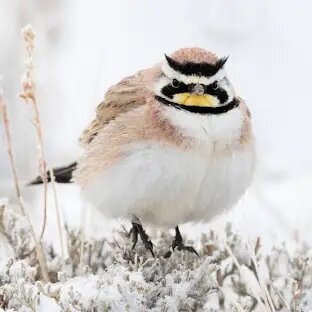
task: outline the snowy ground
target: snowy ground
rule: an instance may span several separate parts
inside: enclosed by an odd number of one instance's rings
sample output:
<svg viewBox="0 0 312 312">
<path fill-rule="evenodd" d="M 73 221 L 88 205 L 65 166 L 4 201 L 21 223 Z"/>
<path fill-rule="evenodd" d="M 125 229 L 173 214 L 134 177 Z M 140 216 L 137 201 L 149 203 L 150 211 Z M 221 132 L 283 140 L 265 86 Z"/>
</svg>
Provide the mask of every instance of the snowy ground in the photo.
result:
<svg viewBox="0 0 312 312">
<path fill-rule="evenodd" d="M 132 243 L 127 230 L 120 226 L 109 239 L 104 235 L 96 239 L 87 237 L 81 242 L 81 234 L 78 230 L 67 228 L 66 233 L 66 255 L 64 260 L 55 251 L 54 244 L 45 244 L 44 248 L 49 272 L 50 283 L 40 282 L 41 276 L 38 264 L 35 260 L 34 243 L 30 235 L 26 220 L 12 211 L 3 200 L 0 209 L 0 227 L 11 247 L 11 256 L 2 262 L 0 274 L 0 306 L 11 311 L 153 311 L 299 311 L 307 312 L 311 311 L 312 297 L 312 263 L 309 258 L 311 250 L 302 245 L 292 254 L 284 247 L 275 247 L 270 253 L 265 253 L 261 246 L 261 240 L 251 241 L 237 235 L 230 224 L 225 226 L 222 237 L 211 231 L 207 231 L 195 240 L 186 240 L 187 244 L 194 245 L 200 256 L 182 251 L 174 251 L 170 259 L 164 257 L 173 238 L 169 233 L 159 233 L 153 237 L 155 248 L 155 259 L 139 243 L 134 252 L 131 248 Z"/>
</svg>

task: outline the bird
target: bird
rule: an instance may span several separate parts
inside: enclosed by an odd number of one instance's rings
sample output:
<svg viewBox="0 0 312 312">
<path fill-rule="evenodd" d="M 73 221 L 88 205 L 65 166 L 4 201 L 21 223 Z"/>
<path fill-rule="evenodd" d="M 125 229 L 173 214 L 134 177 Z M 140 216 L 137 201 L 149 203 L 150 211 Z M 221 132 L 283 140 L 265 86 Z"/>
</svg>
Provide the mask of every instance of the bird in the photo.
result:
<svg viewBox="0 0 312 312">
<path fill-rule="evenodd" d="M 224 67 L 229 57 L 219 57 L 211 51 L 196 47 L 178 49 L 169 55 L 165 54 L 163 60 L 122 80 L 108 89 L 103 100 L 96 108 L 96 116 L 83 132 L 79 139 L 83 152 L 79 160 L 53 171 L 57 182 L 66 183 L 71 181 L 80 185 L 83 197 L 110 218 L 127 217 L 132 223 L 131 233 L 134 249 L 139 237 L 154 257 L 153 244 L 143 226 L 154 226 L 164 229 L 175 228 L 175 236 L 170 249 L 164 257 L 169 257 L 175 249 L 197 253 L 193 247 L 185 245 L 178 226 L 188 222 L 206 222 L 235 205 L 247 190 L 251 183 L 255 165 L 255 141 L 252 129 L 251 114 L 244 100 L 236 93 Z M 30 184 L 43 183 L 39 177 Z"/>
</svg>

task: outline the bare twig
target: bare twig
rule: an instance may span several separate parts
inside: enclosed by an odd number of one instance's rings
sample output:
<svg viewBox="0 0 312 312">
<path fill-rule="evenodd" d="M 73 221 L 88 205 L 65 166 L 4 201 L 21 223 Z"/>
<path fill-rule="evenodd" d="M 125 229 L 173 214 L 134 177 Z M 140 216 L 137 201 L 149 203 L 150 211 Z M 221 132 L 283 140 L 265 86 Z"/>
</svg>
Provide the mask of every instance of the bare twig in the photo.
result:
<svg viewBox="0 0 312 312">
<path fill-rule="evenodd" d="M 26 50 L 27 55 L 25 63 L 25 71 L 24 76 L 22 80 L 22 90 L 19 96 L 24 99 L 27 104 L 31 105 L 33 112 L 32 120 L 36 130 L 38 145 L 39 170 L 44 186 L 44 202 L 43 223 L 41 232 L 40 239 L 42 238 L 46 227 L 47 211 L 47 166 L 44 153 L 43 135 L 39 109 L 38 106 L 36 97 L 35 82 L 33 76 L 33 53 L 34 49 L 35 33 L 31 25 L 26 25 L 22 30 L 22 36 L 24 40 L 25 44 Z"/>
</svg>

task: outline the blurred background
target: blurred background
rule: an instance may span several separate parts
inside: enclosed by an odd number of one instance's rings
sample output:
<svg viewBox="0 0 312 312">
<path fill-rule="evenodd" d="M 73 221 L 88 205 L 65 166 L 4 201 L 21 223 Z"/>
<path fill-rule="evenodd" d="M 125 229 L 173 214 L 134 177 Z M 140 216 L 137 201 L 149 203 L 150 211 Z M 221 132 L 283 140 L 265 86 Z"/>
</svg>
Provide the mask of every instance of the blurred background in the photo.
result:
<svg viewBox="0 0 312 312">
<path fill-rule="evenodd" d="M 254 129 L 257 141 L 258 157 L 257 169 L 252 187 L 235 208 L 221 217 L 220 222 L 232 221 L 238 229 L 245 232 L 252 237 L 260 235 L 267 245 L 277 241 L 312 241 L 312 229 L 310 225 L 312 206 L 311 190 L 312 182 L 312 151 L 311 140 L 312 128 L 311 115 L 312 111 L 310 77 L 312 69 L 311 15 L 312 5 L 311 1 L 257 0 L 218 1 L 206 0 L 189 1 L 185 0 L 158 1 L 118 0 L 111 1 L 55 0 L 0 0 L 0 72 L 5 97 L 10 113 L 14 148 L 21 185 L 38 173 L 35 132 L 30 120 L 30 109 L 18 97 L 25 53 L 19 30 L 26 24 L 31 23 L 36 31 L 35 68 L 38 101 L 43 125 L 46 155 L 49 166 L 61 165 L 76 159 L 81 154 L 76 138 L 94 115 L 94 108 L 102 99 L 106 89 L 123 77 L 143 68 L 148 67 L 161 60 L 164 54 L 185 46 L 199 46 L 215 52 L 220 56 L 231 55 L 227 65 L 228 73 L 238 94 L 245 99 L 251 110 Z M 57 189 L 64 220 L 79 225 L 81 208 L 87 209 L 93 228 L 103 231 L 103 224 L 100 217 L 79 200 L 79 188 L 72 186 L 57 185 Z M 9 163 L 5 148 L 3 130 L 0 126 L 0 197 L 6 197 L 14 203 L 14 191 Z M 42 209 L 42 187 L 23 188 L 22 193 L 34 220 L 41 219 Z M 214 226 L 220 228 L 217 221 L 209 225 L 196 226 L 197 231 L 184 226 L 192 234 Z M 53 200 L 50 195 L 49 206 L 50 219 L 54 219 Z"/>
</svg>

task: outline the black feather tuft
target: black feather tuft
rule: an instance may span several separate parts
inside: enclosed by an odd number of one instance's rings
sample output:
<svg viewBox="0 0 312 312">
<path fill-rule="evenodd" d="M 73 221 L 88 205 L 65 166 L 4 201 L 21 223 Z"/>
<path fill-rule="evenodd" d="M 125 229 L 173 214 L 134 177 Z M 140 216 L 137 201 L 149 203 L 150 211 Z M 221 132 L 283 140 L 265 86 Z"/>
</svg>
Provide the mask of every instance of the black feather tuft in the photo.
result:
<svg viewBox="0 0 312 312">
<path fill-rule="evenodd" d="M 215 66 L 220 69 L 217 70 L 219 70 L 224 66 L 227 61 L 229 57 L 230 56 L 225 56 L 227 57 L 221 57 L 217 62 Z"/>
<path fill-rule="evenodd" d="M 169 66 L 173 69 L 183 74 L 188 75 L 194 75 L 210 77 L 216 74 L 225 64 L 228 59 L 228 57 L 223 57 L 219 59 L 216 63 L 217 64 L 201 63 L 196 63 L 192 62 L 180 63 L 176 61 L 167 55 L 165 53 L 165 57 L 167 61 Z"/>
</svg>

